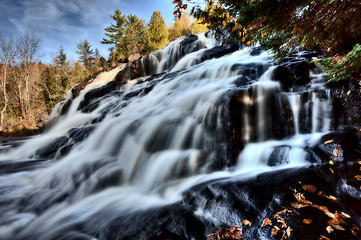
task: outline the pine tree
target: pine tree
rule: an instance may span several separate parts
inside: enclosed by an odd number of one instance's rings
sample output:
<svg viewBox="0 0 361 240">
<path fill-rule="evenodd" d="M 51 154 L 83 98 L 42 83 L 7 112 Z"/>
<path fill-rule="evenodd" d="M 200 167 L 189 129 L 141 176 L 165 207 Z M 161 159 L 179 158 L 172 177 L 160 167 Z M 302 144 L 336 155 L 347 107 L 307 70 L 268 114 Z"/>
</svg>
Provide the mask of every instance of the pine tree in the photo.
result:
<svg viewBox="0 0 361 240">
<path fill-rule="evenodd" d="M 126 34 L 125 38 L 124 47 L 125 50 L 124 55 L 127 56 L 132 55 L 130 54 L 140 53 L 143 51 L 144 45 L 145 21 L 142 19 L 140 19 L 136 16 L 131 14 L 127 16 L 126 27 Z"/>
<path fill-rule="evenodd" d="M 149 52 L 154 50 L 158 50 L 165 46 L 168 42 L 168 30 L 166 24 L 159 11 L 154 11 L 152 16 L 151 19 L 148 24 L 148 28 L 146 34 L 146 51 Z"/>
<path fill-rule="evenodd" d="M 94 51 L 91 47 L 92 45 L 86 39 L 84 40 L 83 40 L 79 43 L 75 44 L 77 45 L 77 49 L 79 49 L 75 52 L 80 55 L 79 60 L 80 58 L 80 62 L 82 62 L 85 68 L 88 69 L 92 68 L 93 53 Z"/>
<path fill-rule="evenodd" d="M 110 16 L 115 22 L 115 24 L 112 23 L 109 27 L 105 28 L 105 34 L 109 39 L 104 38 L 101 42 L 103 44 L 110 44 L 115 45 L 110 48 L 110 55 L 113 59 L 128 56 L 133 53 L 139 53 L 143 50 L 145 25 L 143 19 L 140 19 L 136 16 L 131 14 L 127 16 L 122 14 L 119 10 L 115 10 L 115 14 Z"/>
<path fill-rule="evenodd" d="M 61 65 L 61 66 L 66 64 L 67 60 L 67 57 L 65 53 L 64 52 L 63 46 L 61 46 L 60 49 L 57 54 L 55 58 L 55 64 L 57 65 Z"/>
</svg>

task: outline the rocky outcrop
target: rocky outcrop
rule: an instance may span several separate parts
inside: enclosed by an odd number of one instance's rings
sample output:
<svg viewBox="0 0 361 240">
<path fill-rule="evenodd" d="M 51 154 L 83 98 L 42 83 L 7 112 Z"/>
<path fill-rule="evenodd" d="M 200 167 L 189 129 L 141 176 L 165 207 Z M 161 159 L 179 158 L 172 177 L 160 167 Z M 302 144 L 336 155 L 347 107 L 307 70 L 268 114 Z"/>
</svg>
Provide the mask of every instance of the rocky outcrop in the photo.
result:
<svg viewBox="0 0 361 240">
<path fill-rule="evenodd" d="M 41 128 L 45 126 L 48 122 L 50 118 L 49 114 L 46 112 L 41 112 L 43 113 L 39 113 L 35 118 L 36 123 L 38 128 Z"/>
<path fill-rule="evenodd" d="M 360 83 L 355 81 L 344 81 L 342 82 L 331 82 L 327 85 L 330 89 L 332 96 L 332 125 L 334 129 L 338 129 L 348 125 L 354 126 L 358 129 L 361 129 L 361 90 Z"/>
<path fill-rule="evenodd" d="M 304 53 L 292 55 L 292 56 L 284 59 L 281 63 L 277 65 L 274 76 L 275 80 L 280 82 L 283 91 L 289 91 L 294 88 L 307 86 L 310 82 L 310 70 L 315 70 L 316 67 L 314 63 L 310 63 L 311 58 L 317 56 L 317 52 L 304 52 Z"/>
</svg>

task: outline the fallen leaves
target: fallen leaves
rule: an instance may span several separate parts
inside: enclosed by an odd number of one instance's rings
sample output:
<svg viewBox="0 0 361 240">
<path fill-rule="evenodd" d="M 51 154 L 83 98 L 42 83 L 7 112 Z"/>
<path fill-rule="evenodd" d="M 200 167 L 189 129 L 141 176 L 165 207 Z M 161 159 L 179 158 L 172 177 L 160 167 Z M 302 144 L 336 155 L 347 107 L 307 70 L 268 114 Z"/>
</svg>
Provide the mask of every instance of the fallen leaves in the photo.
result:
<svg viewBox="0 0 361 240">
<path fill-rule="evenodd" d="M 311 224 L 313 221 L 314 220 L 308 219 L 303 219 L 303 223 L 306 224 Z"/>
<path fill-rule="evenodd" d="M 285 217 L 293 213 L 294 212 L 288 209 L 284 209 L 280 211 L 273 215 L 272 219 L 274 219 L 275 224 L 273 224 L 272 220 L 269 218 L 265 218 L 263 221 L 261 228 L 265 227 L 266 226 L 273 226 L 271 230 L 271 235 L 274 236 L 280 235 L 282 232 L 282 236 L 280 239 L 284 240 L 290 237 L 291 235 L 292 229 L 287 223 Z"/>
<path fill-rule="evenodd" d="M 237 240 L 243 238 L 243 231 L 241 227 L 237 226 L 231 226 L 233 227 L 226 229 L 227 228 L 223 228 L 219 231 L 215 233 L 207 235 L 208 240 Z"/>
<path fill-rule="evenodd" d="M 333 151 L 333 155 L 332 153 L 333 157 L 339 157 L 340 156 L 339 151 L 336 147 Z"/>
<path fill-rule="evenodd" d="M 341 212 L 341 215 L 345 218 L 351 218 L 351 216 L 343 212 Z"/>
<path fill-rule="evenodd" d="M 307 185 L 302 185 L 302 189 L 311 193 L 315 193 L 317 191 L 317 187 L 313 185 L 305 184 Z"/>
<path fill-rule="evenodd" d="M 225 228 L 223 228 L 220 230 L 218 232 L 207 235 L 207 239 L 210 240 L 237 240 L 243 238 L 243 230 L 241 227 L 237 226 L 233 226 L 227 229 Z M 249 220 L 245 219 L 242 221 L 242 225 L 243 225 L 246 227 L 250 227 L 252 224 Z"/>
<path fill-rule="evenodd" d="M 249 227 L 253 224 L 251 222 L 246 219 L 245 218 L 242 222 L 242 226 L 243 224 L 245 227 Z"/>
<path fill-rule="evenodd" d="M 328 226 L 327 225 L 326 230 L 329 234 L 333 232 L 335 230 L 331 227 L 333 226 Z"/>
<path fill-rule="evenodd" d="M 354 178 L 359 181 L 361 180 L 361 175 L 355 175 Z"/>
<path fill-rule="evenodd" d="M 330 200 L 335 201 L 337 201 L 337 198 L 331 195 L 327 196 L 328 195 L 324 196 Z"/>
<path fill-rule="evenodd" d="M 274 226 L 271 231 L 272 236 L 274 236 L 278 235 L 281 231 L 281 229 L 279 227 L 275 226 Z"/>
<path fill-rule="evenodd" d="M 271 226 L 272 225 L 272 221 L 268 218 L 265 218 L 263 221 L 261 228 L 262 228 L 269 225 Z"/>
</svg>

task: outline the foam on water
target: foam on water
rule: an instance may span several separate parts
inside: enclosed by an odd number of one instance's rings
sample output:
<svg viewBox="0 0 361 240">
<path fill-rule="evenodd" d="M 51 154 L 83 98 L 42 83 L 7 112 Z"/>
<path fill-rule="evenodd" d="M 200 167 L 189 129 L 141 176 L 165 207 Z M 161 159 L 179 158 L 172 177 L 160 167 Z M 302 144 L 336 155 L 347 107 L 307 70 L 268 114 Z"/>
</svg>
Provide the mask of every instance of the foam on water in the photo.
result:
<svg viewBox="0 0 361 240">
<path fill-rule="evenodd" d="M 144 78 L 132 80 L 118 90 L 124 94 L 105 97 L 94 111 L 86 113 L 79 111 L 79 104 L 90 89 L 108 83 L 120 69 L 99 75 L 73 102 L 67 115 L 63 116 L 49 132 L 26 143 L 14 150 L 0 156 L 1 160 L 16 160 L 30 158 L 36 159 L 36 151 L 68 133 L 70 129 L 91 125 L 92 120 L 100 116 L 104 110 L 111 109 L 100 123 L 95 124 L 95 129 L 87 138 L 77 145 L 66 155 L 56 154 L 50 166 L 29 172 L 0 176 L 1 201 L 11 202 L 8 206 L 0 205 L 3 215 L 0 219 L 0 238 L 10 238 L 15 235 L 20 239 L 32 234 L 42 236 L 42 239 L 51 239 L 72 226 L 88 221 L 87 227 L 95 231 L 110 222 L 121 213 L 125 215 L 130 212 L 172 203 L 181 199 L 184 191 L 195 185 L 214 179 L 229 178 L 246 178 L 262 172 L 283 168 L 299 166 L 307 164 L 304 148 L 313 146 L 326 130 L 326 123 L 320 126 L 314 123 L 324 118 L 326 113 L 323 99 L 312 95 L 313 107 L 313 134 L 299 134 L 298 129 L 295 136 L 281 140 L 268 139 L 263 135 L 266 124 L 266 95 L 275 89 L 279 89 L 279 83 L 272 80 L 274 67 L 270 67 L 252 87 L 256 89 L 256 99 L 245 96 L 244 102 L 250 105 L 256 103 L 258 123 L 256 127 L 260 133 L 257 142 L 250 142 L 251 128 L 248 113 L 244 113 L 245 146 L 234 166 L 212 172 L 212 163 L 217 162 L 217 148 L 224 143 L 217 133 L 223 130 L 222 116 L 226 108 L 220 104 L 227 92 L 236 87 L 234 83 L 238 78 L 240 73 L 232 69 L 232 65 L 254 63 L 268 65 L 270 56 L 265 52 L 258 56 L 251 56 L 249 47 L 217 59 L 212 59 L 196 65 L 193 60 L 200 56 L 206 48 L 216 46 L 216 41 L 202 35 L 195 46 L 201 49 L 182 58 L 178 44 L 185 39 L 181 38 L 154 54 L 158 62 L 158 73 L 170 68 L 176 75 L 155 78 L 151 81 L 158 81 L 148 94 L 128 99 L 124 97 L 127 93 L 147 87 L 150 83 Z M 268 160 L 273 151 L 279 146 L 287 146 L 282 164 L 270 167 Z M 298 114 L 299 96 L 289 95 L 295 120 Z M 26 199 L 26 204 L 19 211 L 20 205 L 18 199 Z M 95 221 L 96 217 L 107 216 L 101 223 Z M 294 128 L 299 129 L 297 119 Z M 115 105 L 124 107 L 110 108 Z"/>
</svg>

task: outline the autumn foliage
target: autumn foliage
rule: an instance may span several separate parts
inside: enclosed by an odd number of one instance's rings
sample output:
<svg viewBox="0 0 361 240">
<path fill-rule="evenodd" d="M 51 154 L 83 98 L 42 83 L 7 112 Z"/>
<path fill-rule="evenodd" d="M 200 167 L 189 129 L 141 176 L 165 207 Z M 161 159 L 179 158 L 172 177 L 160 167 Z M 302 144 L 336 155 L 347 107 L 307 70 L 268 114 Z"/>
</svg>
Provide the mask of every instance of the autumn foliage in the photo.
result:
<svg viewBox="0 0 361 240">
<path fill-rule="evenodd" d="M 248 0 L 221 0 L 217 1 L 207 1 L 207 6 L 204 10 L 199 6 L 193 9 L 192 13 L 197 17 L 202 19 L 205 23 L 209 24 L 212 29 L 219 29 L 220 27 L 228 31 L 236 38 L 242 42 L 252 44 L 252 40 L 260 42 L 263 47 L 274 51 L 277 61 L 291 54 L 296 50 L 314 50 L 318 51 L 329 59 L 323 66 L 328 72 L 327 76 L 333 80 L 343 80 L 353 75 L 356 79 L 360 79 L 360 69 L 361 55 L 357 50 L 360 43 L 361 35 L 361 3 L 357 0 L 295 0 L 289 1 L 267 0 L 258 1 Z M 177 14 L 183 11 L 188 6 L 181 0 L 174 0 Z M 351 56 L 357 56 L 351 61 L 339 61 L 347 56 L 348 60 Z"/>
</svg>

